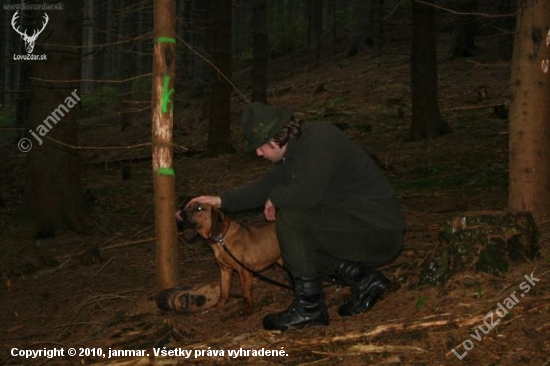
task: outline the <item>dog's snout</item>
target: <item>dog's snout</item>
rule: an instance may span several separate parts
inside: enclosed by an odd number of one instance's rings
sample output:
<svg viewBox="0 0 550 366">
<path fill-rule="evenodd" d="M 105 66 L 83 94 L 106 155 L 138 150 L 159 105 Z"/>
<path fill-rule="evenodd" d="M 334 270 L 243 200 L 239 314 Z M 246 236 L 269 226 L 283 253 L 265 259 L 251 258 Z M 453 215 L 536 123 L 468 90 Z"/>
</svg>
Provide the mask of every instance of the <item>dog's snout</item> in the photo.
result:
<svg viewBox="0 0 550 366">
<path fill-rule="evenodd" d="M 183 231 L 184 229 L 193 228 L 196 226 L 196 225 L 191 218 L 187 209 L 181 208 L 181 209 L 177 211 L 175 216 L 176 218 L 177 226 L 179 231 Z"/>
<path fill-rule="evenodd" d="M 186 221 L 192 224 L 195 224 L 195 221 L 193 217 L 193 210 L 189 208 L 188 208 L 184 211 L 184 215 L 181 216 L 184 216 L 184 221 Z"/>
</svg>

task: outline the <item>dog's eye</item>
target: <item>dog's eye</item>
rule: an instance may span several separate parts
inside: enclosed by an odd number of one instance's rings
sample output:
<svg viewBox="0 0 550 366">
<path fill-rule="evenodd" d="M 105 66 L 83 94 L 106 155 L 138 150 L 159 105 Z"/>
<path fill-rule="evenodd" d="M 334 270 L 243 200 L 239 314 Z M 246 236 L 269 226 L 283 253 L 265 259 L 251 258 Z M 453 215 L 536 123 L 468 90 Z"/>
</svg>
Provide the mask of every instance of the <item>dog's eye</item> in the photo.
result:
<svg viewBox="0 0 550 366">
<path fill-rule="evenodd" d="M 201 206 L 197 206 L 196 210 L 198 211 L 202 211 L 202 207 Z"/>
</svg>

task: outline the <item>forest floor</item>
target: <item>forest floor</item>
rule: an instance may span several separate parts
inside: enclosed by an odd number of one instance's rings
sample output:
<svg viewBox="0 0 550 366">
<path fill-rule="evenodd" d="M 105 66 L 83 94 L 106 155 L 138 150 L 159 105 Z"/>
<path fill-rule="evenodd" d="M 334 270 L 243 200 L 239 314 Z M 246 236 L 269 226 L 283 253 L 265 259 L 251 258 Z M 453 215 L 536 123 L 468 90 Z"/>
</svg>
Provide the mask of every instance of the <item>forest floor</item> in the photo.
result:
<svg viewBox="0 0 550 366">
<path fill-rule="evenodd" d="M 492 105 L 508 104 L 510 64 L 491 58 L 496 53 L 486 49 L 482 56 L 455 60 L 442 59 L 439 65 L 439 91 L 442 116 L 455 131 L 439 138 L 413 142 L 406 141 L 410 125 L 410 63 L 407 50 L 389 48 L 384 56 L 373 60 L 366 51 L 351 58 L 334 57 L 314 67 L 309 56 L 275 59 L 271 65 L 270 104 L 295 109 L 304 118 L 325 120 L 342 128 L 353 140 L 376 155 L 396 191 L 406 217 L 405 249 L 395 262 L 381 269 L 399 287 L 364 315 L 344 318 L 337 315 L 337 307 L 344 302 L 346 290 L 326 284 L 331 324 L 283 333 L 263 331 L 261 324 L 264 314 L 284 309 L 293 300 L 291 292 L 254 279 L 254 313 L 242 317 L 239 284 L 235 275 L 231 299 L 225 307 L 194 313 L 165 313 L 156 308 L 154 298 L 156 283 L 151 161 L 149 147 L 123 150 L 84 150 L 81 161 L 83 186 L 95 204 L 96 233 L 86 237 L 68 233 L 22 247 L 15 239 L 10 217 L 20 203 L 25 158 L 8 138 L 1 139 L 0 151 L 4 157 L 0 181 L 0 193 L 4 201 L 0 211 L 0 309 L 0 365 L 83 364 L 134 365 L 186 363 L 212 365 L 220 364 L 359 365 L 369 364 L 440 365 L 545 365 L 550 363 L 550 269 L 548 243 L 541 240 L 542 256 L 531 262 L 514 262 L 502 276 L 467 270 L 454 275 L 443 286 L 416 287 L 421 270 L 438 249 L 439 233 L 446 220 L 465 212 L 506 210 L 507 198 L 508 120 L 496 117 Z M 175 111 L 175 143 L 190 150 L 176 149 L 176 185 L 181 200 L 200 194 L 214 194 L 247 182 L 269 168 L 270 163 L 244 152 L 239 117 L 246 104 L 235 94 L 232 107 L 232 136 L 237 153 L 218 157 L 204 157 L 207 122 L 199 120 L 201 101 L 179 101 Z M 84 146 L 128 146 L 150 141 L 149 111 L 142 113 L 123 132 L 112 114 L 81 120 L 80 144 Z M 180 277 L 182 285 L 218 283 L 219 269 L 207 244 L 201 241 L 187 242 L 180 237 Z M 478 331 L 486 316 L 525 282 L 525 274 L 541 279 L 487 334 Z M 26 359 L 12 355 L 13 349 L 24 350 L 65 349 L 63 357 Z M 229 350 L 285 350 L 286 356 L 229 355 Z M 192 350 L 190 357 L 154 358 L 154 349 Z M 246 223 L 262 220 L 261 210 L 229 215 L 234 219 Z M 146 351 L 141 354 L 109 358 L 109 349 Z M 284 281 L 285 272 L 276 266 L 263 272 L 267 276 Z M 235 82 L 247 92 L 245 75 L 236 73 Z M 130 164 L 132 179 L 122 180 L 122 169 Z M 70 346 L 77 350 L 76 357 L 66 355 Z M 100 348 L 107 357 L 97 357 Z"/>
</svg>

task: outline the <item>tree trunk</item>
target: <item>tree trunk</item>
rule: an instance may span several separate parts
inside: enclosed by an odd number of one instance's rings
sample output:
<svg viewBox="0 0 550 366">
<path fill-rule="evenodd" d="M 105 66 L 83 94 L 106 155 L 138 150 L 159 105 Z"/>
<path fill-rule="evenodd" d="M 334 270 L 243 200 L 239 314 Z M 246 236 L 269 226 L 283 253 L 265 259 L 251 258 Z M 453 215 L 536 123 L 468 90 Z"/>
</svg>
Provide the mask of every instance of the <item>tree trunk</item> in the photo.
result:
<svg viewBox="0 0 550 366">
<path fill-rule="evenodd" d="M 39 53 L 47 54 L 47 60 L 33 63 L 33 87 L 31 92 L 30 135 L 26 142 L 34 145 L 29 153 L 29 164 L 27 170 L 27 179 L 22 203 L 15 218 L 21 226 L 19 237 L 28 238 L 35 237 L 51 237 L 69 230 L 73 230 L 79 233 L 90 233 L 93 227 L 89 216 L 90 212 L 81 190 L 77 153 L 63 145 L 52 142 L 49 138 L 68 145 L 77 145 L 77 111 L 80 98 L 77 81 L 67 83 L 56 81 L 76 80 L 80 78 L 81 63 L 80 52 L 82 11 L 79 7 L 70 6 L 61 11 L 49 11 L 48 36 L 41 39 L 44 44 Z M 41 25 L 42 18 L 38 17 L 37 21 Z"/>
<path fill-rule="evenodd" d="M 475 38 L 477 31 L 477 26 L 476 17 L 469 15 L 456 15 L 453 33 L 453 43 L 451 49 L 451 58 L 468 57 L 473 56 L 476 49 Z M 461 0 L 457 10 L 462 13 L 477 12 L 477 0 Z"/>
<path fill-rule="evenodd" d="M 134 39 L 138 33 L 138 28 L 137 24 L 138 18 L 138 12 L 132 11 L 132 3 L 124 0 L 121 0 L 119 8 L 120 15 L 119 20 L 119 26 L 118 37 L 119 41 L 124 41 Z M 118 102 L 118 112 L 120 116 L 120 121 L 121 131 L 126 129 L 132 124 L 133 116 L 129 103 L 132 98 L 132 91 L 133 81 L 127 81 L 120 84 Z M 134 63 L 137 47 L 136 40 L 125 43 L 121 43 L 118 53 L 118 58 L 120 62 L 119 71 L 120 78 L 129 79 L 136 72 L 135 67 L 136 63 Z"/>
<path fill-rule="evenodd" d="M 208 154 L 215 156 L 221 154 L 234 152 L 231 142 L 230 135 L 230 116 L 231 86 L 227 79 L 231 80 L 231 18 L 232 0 L 220 1 L 215 14 L 215 53 L 214 58 L 217 69 L 213 85 L 210 112 L 210 119 L 207 146 Z"/>
<path fill-rule="evenodd" d="M 102 78 L 113 77 L 116 75 L 116 46 L 113 45 L 115 38 L 117 27 L 117 16 L 116 9 L 117 3 L 110 0 L 106 0 L 103 5 L 103 12 L 102 17 L 105 22 L 104 41 L 105 47 L 103 51 L 102 58 L 103 63 L 102 68 Z"/>
<path fill-rule="evenodd" d="M 135 62 L 135 68 L 134 72 L 138 75 L 148 72 L 151 68 L 147 69 L 144 64 L 144 59 L 151 59 L 144 54 L 145 50 L 145 40 L 141 39 L 136 41 L 136 49 L 137 56 Z M 147 32 L 147 28 L 145 27 L 146 19 L 149 14 L 145 11 L 146 7 L 142 6 L 136 11 L 138 12 L 136 16 L 137 20 L 136 29 L 137 34 L 136 37 L 142 37 Z"/>
<path fill-rule="evenodd" d="M 369 8 L 366 0 L 364 1 L 357 1 L 355 4 L 355 10 L 354 8 L 356 26 L 355 29 L 355 33 L 351 37 L 348 48 L 346 52 L 346 57 L 353 57 L 363 49 L 366 47 L 369 30 L 368 13 Z"/>
<path fill-rule="evenodd" d="M 28 125 L 28 121 L 30 100 L 30 91 L 29 89 L 31 84 L 30 80 L 31 64 L 30 62 L 15 62 L 16 78 L 17 84 L 12 88 L 17 91 L 16 95 L 15 123 L 17 127 L 27 129 Z M 34 12 L 27 12 L 27 14 L 22 14 L 18 20 L 23 30 L 24 29 L 35 29 L 35 25 L 34 23 L 36 19 Z M 17 139 L 24 137 L 26 135 L 22 130 Z M 34 49 L 38 53 L 40 48 L 38 44 Z M 24 42 L 20 39 L 18 46 L 24 45 Z M 38 15 L 42 22 L 42 14 Z M 9 63 L 13 63 L 12 59 Z M 14 53 L 10 53 L 11 56 Z"/>
<path fill-rule="evenodd" d="M 384 42 L 384 0 L 375 0 L 375 13 L 374 20 L 375 18 L 374 39 L 374 50 L 373 57 L 381 57 L 383 52 Z"/>
<path fill-rule="evenodd" d="M 334 54 L 338 53 L 336 52 L 337 36 L 337 19 L 336 15 L 337 13 L 337 7 L 336 0 L 332 0 L 332 4 L 331 8 L 332 14 L 332 53 Z"/>
<path fill-rule="evenodd" d="M 30 109 L 30 88 L 31 84 L 30 79 L 31 66 L 30 66 L 29 62 L 23 62 L 18 65 L 19 71 L 19 81 L 17 97 L 16 102 L 16 109 L 15 120 L 17 127 L 24 128 L 26 129 L 28 126 L 28 121 Z M 26 133 L 21 133 L 19 137 L 23 137 Z M 38 47 L 35 47 L 36 50 Z"/>
<path fill-rule="evenodd" d="M 248 0 L 234 0 L 233 19 L 234 19 L 232 27 L 233 37 L 232 35 L 233 43 L 232 41 L 233 46 L 232 46 L 234 54 L 239 54 L 246 50 L 248 45 L 247 38 L 249 34 L 250 22 L 249 13 L 250 15 L 250 5 Z"/>
<path fill-rule="evenodd" d="M 267 83 L 268 63 L 267 56 L 268 50 L 267 27 L 266 19 L 267 13 L 266 0 L 254 0 L 254 11 L 253 15 L 254 33 L 252 76 L 252 102 L 261 102 L 267 105 Z"/>
<path fill-rule="evenodd" d="M 316 62 L 318 62 L 318 57 L 321 47 L 322 18 L 322 0 L 309 0 L 309 13 L 308 17 L 309 21 L 308 26 L 308 50 L 315 51 L 316 55 Z"/>
<path fill-rule="evenodd" d="M 531 1 L 519 1 L 518 5 L 511 78 L 512 103 L 510 107 L 509 142 L 509 210 L 514 211 L 530 211 L 538 224 L 550 220 L 550 138 L 550 3 L 546 0 L 533 0 Z"/>
<path fill-rule="evenodd" d="M 11 24 L 11 19 L 13 15 L 13 12 L 4 11 L 3 14 L 4 26 L 3 45 L 4 67 L 2 68 L 4 72 L 2 82 L 4 93 L 2 93 L 3 103 L 10 104 L 15 100 L 15 96 L 12 94 L 14 89 L 16 89 L 13 82 L 15 78 L 15 73 L 16 67 L 13 62 L 14 41 L 22 43 L 21 38 L 13 30 Z"/>
<path fill-rule="evenodd" d="M 498 23 L 499 33 L 499 59 L 507 61 L 511 59 L 513 50 L 513 35 L 515 19 L 514 17 L 510 15 L 514 13 L 512 4 L 512 0 L 499 0 L 499 14 L 504 15 L 509 15 L 504 17 L 499 18 Z"/>
<path fill-rule="evenodd" d="M 180 91 L 184 89 L 189 80 L 188 69 L 189 58 L 186 54 L 187 46 L 182 46 L 177 49 L 177 55 L 178 61 L 176 67 L 176 80 L 175 89 Z M 187 4 L 191 1 L 181 1 L 176 1 L 177 13 L 177 18 L 176 20 L 177 28 L 176 32 L 178 37 L 188 42 L 186 35 L 186 30 L 190 22 L 185 18 L 189 16 L 188 8 Z"/>
<path fill-rule="evenodd" d="M 433 7 L 415 1 L 413 4 L 413 32 L 411 72 L 412 76 L 412 82 L 411 86 L 412 96 L 412 124 L 409 139 L 416 140 L 427 137 L 434 137 L 451 131 L 450 127 L 444 122 L 441 116 L 438 103 L 437 64 L 435 32 L 435 15 Z"/>
<path fill-rule="evenodd" d="M 156 262 L 158 290 L 174 287 L 178 286 L 178 252 L 177 231 L 174 213 L 176 211 L 175 184 L 173 165 L 173 110 L 175 73 L 176 67 L 176 43 L 175 0 L 154 0 L 154 14 L 152 100 L 152 156 L 155 214 L 156 242 Z"/>
<path fill-rule="evenodd" d="M 95 17 L 95 6 L 96 0 L 89 0 L 83 9 L 84 15 L 83 26 L 83 37 L 82 60 L 82 79 L 88 80 L 95 79 L 95 59 L 96 51 L 93 46 L 95 41 L 95 29 L 94 25 Z M 81 84 L 82 95 L 88 95 L 92 94 L 96 83 L 87 81 L 82 81 Z"/>
<path fill-rule="evenodd" d="M 317 67 L 321 59 L 322 46 L 323 34 L 323 11 L 322 0 L 317 0 L 318 4 L 317 5 L 317 11 L 316 34 L 316 65 Z"/>
<path fill-rule="evenodd" d="M 213 14 L 213 9 L 212 0 L 193 0 L 192 26 L 190 31 L 193 31 L 191 43 L 202 56 L 210 60 L 212 59 L 213 29 L 213 24 L 212 20 Z M 193 67 L 194 95 L 202 98 L 207 107 L 208 111 L 210 108 L 210 100 L 211 86 L 214 72 L 209 64 L 208 66 L 204 61 L 194 54 L 192 54 L 193 62 Z M 202 116 L 204 119 L 208 116 Z"/>
</svg>

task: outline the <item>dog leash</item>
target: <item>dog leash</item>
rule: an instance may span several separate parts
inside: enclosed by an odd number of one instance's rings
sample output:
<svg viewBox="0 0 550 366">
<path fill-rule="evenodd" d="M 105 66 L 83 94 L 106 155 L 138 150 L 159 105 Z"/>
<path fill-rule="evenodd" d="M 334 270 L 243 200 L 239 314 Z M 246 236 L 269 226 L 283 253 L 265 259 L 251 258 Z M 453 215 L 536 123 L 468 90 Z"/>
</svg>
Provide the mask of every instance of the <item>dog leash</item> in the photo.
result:
<svg viewBox="0 0 550 366">
<path fill-rule="evenodd" d="M 258 278 L 268 283 L 281 287 L 288 289 L 292 289 L 292 286 L 286 285 L 265 276 L 257 272 L 252 270 L 236 258 L 231 252 L 223 239 L 228 231 L 231 224 L 230 220 L 228 226 L 224 233 L 217 236 L 219 237 L 212 239 L 219 244 L 232 259 L 245 269 L 250 272 L 253 276 Z"/>
</svg>

